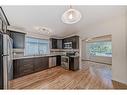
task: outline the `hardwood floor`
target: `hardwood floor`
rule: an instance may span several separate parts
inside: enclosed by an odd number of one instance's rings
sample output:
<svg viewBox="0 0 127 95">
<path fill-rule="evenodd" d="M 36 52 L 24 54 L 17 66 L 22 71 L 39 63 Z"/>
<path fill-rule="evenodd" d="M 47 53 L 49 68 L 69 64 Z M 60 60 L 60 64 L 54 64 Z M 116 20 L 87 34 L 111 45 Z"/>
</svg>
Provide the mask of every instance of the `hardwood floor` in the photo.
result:
<svg viewBox="0 0 127 95">
<path fill-rule="evenodd" d="M 122 84 L 111 80 L 111 66 L 108 65 L 91 62 L 82 61 L 82 69 L 77 71 L 70 71 L 66 70 L 61 67 L 57 67 L 46 70 L 36 73 L 32 74 L 19 78 L 15 79 L 11 81 L 10 80 L 11 88 L 12 89 L 127 89 L 127 85 Z"/>
</svg>

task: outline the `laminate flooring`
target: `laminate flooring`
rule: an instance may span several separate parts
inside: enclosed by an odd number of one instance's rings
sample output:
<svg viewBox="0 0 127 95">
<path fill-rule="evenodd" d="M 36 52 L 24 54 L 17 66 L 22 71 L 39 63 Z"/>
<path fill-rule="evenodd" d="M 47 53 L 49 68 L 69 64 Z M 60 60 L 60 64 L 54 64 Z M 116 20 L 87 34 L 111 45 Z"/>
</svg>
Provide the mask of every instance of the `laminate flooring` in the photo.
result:
<svg viewBox="0 0 127 95">
<path fill-rule="evenodd" d="M 60 89 L 95 89 L 127 89 L 127 85 L 114 81 L 110 80 L 112 79 L 111 72 L 111 65 L 102 64 L 93 62 L 86 61 L 82 61 L 82 68 L 80 70 L 76 71 L 65 70 L 65 69 L 59 66 L 57 67 L 52 68 L 42 71 L 32 74 L 15 79 L 10 81 L 11 88 L 9 89 L 57 89 L 55 90 Z"/>
</svg>

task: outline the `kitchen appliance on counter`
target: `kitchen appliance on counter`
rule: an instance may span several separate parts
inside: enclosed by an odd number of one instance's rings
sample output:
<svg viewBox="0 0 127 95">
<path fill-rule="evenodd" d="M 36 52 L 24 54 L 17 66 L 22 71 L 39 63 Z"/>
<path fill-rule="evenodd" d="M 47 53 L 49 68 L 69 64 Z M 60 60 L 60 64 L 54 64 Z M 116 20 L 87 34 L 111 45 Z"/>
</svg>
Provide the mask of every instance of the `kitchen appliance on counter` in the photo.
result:
<svg viewBox="0 0 127 95">
<path fill-rule="evenodd" d="M 79 52 L 75 51 L 68 51 L 67 53 L 66 51 L 66 56 L 70 57 L 73 56 L 79 56 Z"/>
<path fill-rule="evenodd" d="M 12 48 L 12 39 L 6 34 L 4 34 L 0 33 L 0 89 L 6 89 L 10 88 L 10 86 L 9 82 L 12 78 L 13 80 L 13 64 L 12 66 L 13 63 L 13 59 L 12 61 L 13 56 L 12 51 L 13 53 Z"/>
</svg>

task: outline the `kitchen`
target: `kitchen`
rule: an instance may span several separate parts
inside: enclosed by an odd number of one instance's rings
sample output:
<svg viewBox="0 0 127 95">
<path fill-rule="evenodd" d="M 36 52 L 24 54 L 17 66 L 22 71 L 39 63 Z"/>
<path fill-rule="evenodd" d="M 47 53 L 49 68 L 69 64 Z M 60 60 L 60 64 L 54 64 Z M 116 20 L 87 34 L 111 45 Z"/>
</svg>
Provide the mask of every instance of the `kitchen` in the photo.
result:
<svg viewBox="0 0 127 95">
<path fill-rule="evenodd" d="M 26 36 L 28 34 L 18 31 L 16 31 L 13 29 L 6 28 L 6 30 L 1 32 L 5 33 L 6 34 L 2 34 L 6 36 L 11 40 L 9 44 L 9 42 L 6 42 L 11 46 L 9 47 L 5 46 L 10 50 L 9 53 L 9 57 L 13 59 L 13 60 L 10 65 L 10 62 L 8 68 L 10 68 L 7 75 L 10 75 L 8 76 L 4 76 L 7 78 L 10 80 L 11 80 L 27 75 L 38 72 L 44 70 L 52 68 L 58 66 L 60 66 L 68 70 L 72 70 L 74 71 L 79 70 L 79 36 L 74 36 L 68 37 L 61 39 L 53 38 L 49 38 L 49 40 L 35 38 Z M 44 45 L 45 42 L 47 46 L 42 49 L 42 53 L 38 46 L 38 48 L 35 48 L 38 50 L 33 50 L 29 47 L 32 47 L 32 43 L 34 43 L 38 45 L 39 43 L 35 43 L 38 42 L 40 41 L 41 45 L 40 43 L 40 47 Z M 3 84 L 4 86 L 2 87 L 1 85 L 1 88 L 8 89 L 10 88 L 8 80 L 7 83 Z M 5 15 L 4 15 L 3 11 L 1 11 L 1 13 L 4 19 L 1 19 L 5 21 L 4 22 L 8 22 Z M 47 31 L 45 27 L 41 30 Z M 34 51 L 37 53 L 32 53 L 32 51 Z M 27 42 L 27 41 L 32 41 L 28 43 Z M 6 25 L 8 23 L 4 24 Z M 0 9 L 2 10 L 2 8 Z M 48 48 L 49 46 L 49 50 Z M 2 42 L 1 43 L 2 45 Z"/>
<path fill-rule="evenodd" d="M 73 45 L 72 43 L 68 48 L 66 45 L 69 41 L 70 44 L 71 40 L 68 40 L 68 42 L 61 43 L 61 44 L 57 44 L 58 41 L 61 40 L 61 39 L 57 39 L 51 38 L 50 41 L 52 47 L 50 52 L 49 54 L 45 54 L 31 55 L 32 56 L 28 55 L 28 56 L 26 55 L 21 57 L 14 57 L 13 60 L 14 77 L 14 78 L 18 78 L 18 77 L 26 75 L 31 73 L 35 73 L 35 72 L 43 70 L 57 66 L 61 66 L 60 65 L 65 68 L 69 70 L 78 70 L 79 68 L 79 58 L 78 51 L 79 53 L 78 46 L 80 45 L 76 45 L 79 43 L 79 38 L 78 36 L 75 36 L 71 37 L 71 39 L 74 39 Z M 66 46 L 63 46 L 63 48 L 56 48 L 60 46 L 53 46 L 56 45 L 62 45 L 62 44 Z M 16 39 L 12 41 L 14 42 L 12 43 L 16 43 L 14 41 L 19 41 L 17 40 Z M 68 38 L 62 39 L 62 40 L 70 39 L 70 37 Z M 59 51 L 55 51 L 58 49 L 59 49 Z M 21 51 L 19 52 L 20 54 L 21 52 Z M 19 40 L 19 35 L 18 38 Z M 13 52 L 16 53 L 17 53 L 17 52 Z M 70 61 L 73 60 L 75 61 Z M 19 43 L 19 42 L 16 42 L 18 43 Z M 16 54 L 14 55 L 16 56 Z M 21 67 L 21 71 L 20 69 Z M 24 45 L 24 42 L 23 43 Z M 69 48 L 71 49 L 68 49 Z M 20 41 L 21 42 L 21 40 Z M 22 45 L 20 44 L 22 43 L 19 44 Z"/>
<path fill-rule="evenodd" d="M 112 80 L 117 80 L 119 78 L 113 76 L 114 79 L 112 79 L 112 75 L 111 70 L 116 73 L 116 63 L 114 66 L 114 59 L 118 61 L 114 56 L 115 52 L 112 56 L 112 49 L 118 52 L 118 48 L 114 47 L 117 44 L 115 40 L 117 40 L 116 33 L 109 32 L 114 29 L 115 23 L 114 25 L 114 20 L 110 20 L 113 16 L 116 21 L 119 20 L 117 23 L 121 21 L 118 26 L 122 25 L 121 15 L 123 16 L 121 10 L 123 11 L 125 7 L 106 7 L 102 6 L 98 7 L 94 6 L 68 6 L 66 10 L 66 6 L 34 6 L 36 7 L 30 6 L 2 6 L 0 9 L 0 54 L 0 77 L 0 89 L 83 89 L 92 88 L 96 89 L 98 84 L 100 89 L 110 89 L 118 87 L 114 86 Z M 100 37 L 102 41 L 110 42 L 109 47 L 106 42 L 105 46 L 110 48 L 109 52 L 105 52 L 111 56 L 108 56 L 110 64 L 104 64 L 108 59 L 103 60 L 104 55 L 99 58 L 105 62 L 97 62 L 96 59 L 94 61 L 85 59 L 86 52 L 85 51 L 86 46 L 85 46 L 84 42 L 93 42 L 99 40 L 100 42 Z M 104 21 L 104 24 L 101 24 L 97 29 L 94 23 Z M 84 19 L 86 11 L 85 8 L 86 8 L 88 12 L 87 21 Z M 91 15 L 95 9 L 99 13 L 95 16 Z M 107 13 L 103 14 L 103 10 L 108 10 Z M 126 88 L 126 87 L 123 83 L 119 88 L 121 87 Z M 117 20 L 116 14 L 120 15 Z M 105 18 L 109 19 L 106 23 Z M 93 53 L 94 57 L 99 57 L 94 54 Z M 102 32 L 98 30 L 102 28 Z M 48 9 L 52 12 L 47 12 Z M 96 49 L 94 45 L 93 50 Z M 125 82 L 123 78 L 122 83 Z M 99 19 L 98 15 L 101 15 Z M 121 55 L 119 55 L 119 56 L 121 60 Z M 123 35 L 125 33 L 123 30 Z M 104 45 L 101 46 L 105 48 Z M 118 81 L 121 82 L 121 79 Z M 114 12 L 114 14 L 110 13 Z M 113 45 L 110 44 L 113 43 Z"/>
</svg>

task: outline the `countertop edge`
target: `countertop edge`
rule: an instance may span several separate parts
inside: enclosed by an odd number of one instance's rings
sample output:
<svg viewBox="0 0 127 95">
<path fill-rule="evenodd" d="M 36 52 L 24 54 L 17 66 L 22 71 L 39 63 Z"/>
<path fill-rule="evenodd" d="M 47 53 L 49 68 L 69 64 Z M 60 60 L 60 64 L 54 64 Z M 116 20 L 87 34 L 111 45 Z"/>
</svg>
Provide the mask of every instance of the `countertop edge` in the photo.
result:
<svg viewBox="0 0 127 95">
<path fill-rule="evenodd" d="M 35 56 L 25 56 L 21 57 L 13 58 L 13 60 L 24 59 L 33 58 L 46 57 L 50 57 L 59 56 L 63 56 L 59 54 L 57 55 L 47 55 Z"/>
</svg>

